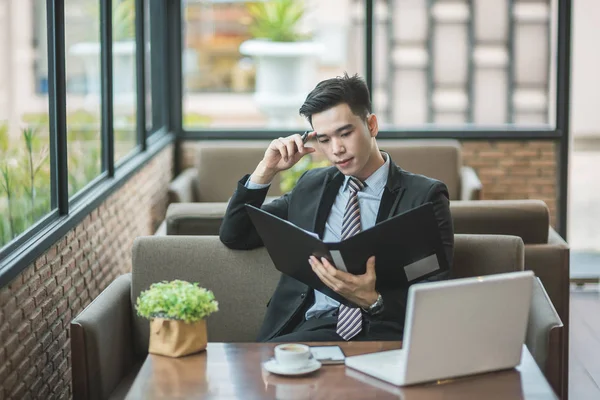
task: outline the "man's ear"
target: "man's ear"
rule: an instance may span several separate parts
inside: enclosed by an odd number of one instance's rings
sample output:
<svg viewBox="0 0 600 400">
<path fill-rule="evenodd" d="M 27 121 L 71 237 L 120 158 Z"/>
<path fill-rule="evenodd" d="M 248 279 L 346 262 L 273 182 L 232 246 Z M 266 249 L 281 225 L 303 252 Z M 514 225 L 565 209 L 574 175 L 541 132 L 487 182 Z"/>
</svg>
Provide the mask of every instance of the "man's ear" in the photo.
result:
<svg viewBox="0 0 600 400">
<path fill-rule="evenodd" d="M 369 130 L 371 137 L 376 137 L 378 133 L 378 123 L 377 118 L 375 114 L 369 114 L 367 117 L 367 126 Z"/>
</svg>

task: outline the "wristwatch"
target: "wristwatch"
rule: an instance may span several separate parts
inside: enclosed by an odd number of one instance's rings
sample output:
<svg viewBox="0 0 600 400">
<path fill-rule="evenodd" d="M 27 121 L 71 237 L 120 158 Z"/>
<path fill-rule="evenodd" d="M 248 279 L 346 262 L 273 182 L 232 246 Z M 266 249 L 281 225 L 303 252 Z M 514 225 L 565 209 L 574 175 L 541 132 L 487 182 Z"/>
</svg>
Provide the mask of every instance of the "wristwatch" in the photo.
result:
<svg viewBox="0 0 600 400">
<path fill-rule="evenodd" d="M 380 314 L 383 310 L 384 306 L 382 294 L 378 293 L 378 296 L 376 301 L 367 308 L 363 308 L 364 311 L 370 315 L 376 315 Z"/>
</svg>

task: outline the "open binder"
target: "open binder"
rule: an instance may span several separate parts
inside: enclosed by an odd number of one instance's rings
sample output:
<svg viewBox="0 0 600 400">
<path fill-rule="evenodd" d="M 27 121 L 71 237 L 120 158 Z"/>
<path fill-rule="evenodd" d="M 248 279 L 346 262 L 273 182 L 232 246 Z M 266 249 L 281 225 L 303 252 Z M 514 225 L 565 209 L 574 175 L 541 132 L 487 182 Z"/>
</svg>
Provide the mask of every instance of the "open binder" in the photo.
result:
<svg viewBox="0 0 600 400">
<path fill-rule="evenodd" d="M 287 221 L 246 203 L 246 209 L 276 268 L 283 273 L 288 275 L 346 305 L 353 305 L 343 297 L 325 285 L 312 270 L 308 262 L 309 256 L 325 257 L 337 268 L 356 275 L 365 274 L 367 258 L 375 254 L 376 264 L 377 288 L 400 287 L 415 283 L 448 269 L 448 265 L 432 203 L 427 203 L 381 222 L 340 242 L 322 242 L 315 233 L 309 232 Z"/>
</svg>

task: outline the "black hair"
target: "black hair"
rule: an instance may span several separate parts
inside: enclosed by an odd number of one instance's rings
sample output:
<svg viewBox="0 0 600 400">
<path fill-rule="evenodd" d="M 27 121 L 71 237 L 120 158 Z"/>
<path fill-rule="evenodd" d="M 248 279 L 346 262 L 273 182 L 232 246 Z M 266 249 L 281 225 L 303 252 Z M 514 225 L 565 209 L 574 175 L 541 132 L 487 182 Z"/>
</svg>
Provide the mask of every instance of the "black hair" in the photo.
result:
<svg viewBox="0 0 600 400">
<path fill-rule="evenodd" d="M 351 76 L 344 72 L 344 75 L 322 81 L 309 93 L 304 103 L 300 108 L 299 114 L 307 118 L 312 127 L 312 115 L 329 109 L 340 104 L 347 103 L 354 114 L 366 120 L 367 115 L 371 113 L 371 104 L 369 90 L 364 80 L 356 74 Z"/>
</svg>

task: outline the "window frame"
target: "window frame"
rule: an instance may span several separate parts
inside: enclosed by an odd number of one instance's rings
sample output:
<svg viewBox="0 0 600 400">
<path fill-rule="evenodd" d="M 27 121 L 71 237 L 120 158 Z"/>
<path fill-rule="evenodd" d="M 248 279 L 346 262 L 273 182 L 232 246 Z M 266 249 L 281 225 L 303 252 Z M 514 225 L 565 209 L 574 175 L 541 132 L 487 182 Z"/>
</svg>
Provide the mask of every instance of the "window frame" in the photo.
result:
<svg viewBox="0 0 600 400">
<path fill-rule="evenodd" d="M 164 93 L 166 86 L 166 78 L 171 67 L 164 54 L 165 31 L 156 32 L 158 27 L 166 27 L 165 13 L 161 13 L 170 0 L 135 0 L 136 17 L 135 21 L 136 43 L 136 103 L 138 107 L 136 121 L 136 147 L 116 164 L 114 158 L 113 104 L 112 95 L 112 1 L 98 0 L 100 9 L 101 83 L 101 143 L 102 165 L 100 174 L 70 198 L 68 192 L 66 102 L 65 0 L 46 1 L 46 13 L 48 38 L 49 104 L 49 136 L 51 179 L 51 211 L 36 222 L 24 232 L 0 249 L 0 288 L 6 285 L 76 226 L 82 222 L 89 214 L 124 184 L 156 155 L 175 140 L 173 129 L 166 118 L 154 119 L 154 116 L 164 116 L 163 110 L 170 104 Z M 166 74 L 153 74 L 153 78 L 152 103 L 153 127 L 146 133 L 145 82 L 145 33 L 144 6 L 149 4 L 151 17 L 155 23 L 150 33 L 152 70 L 167 70 Z"/>
<path fill-rule="evenodd" d="M 536 126 L 528 126 L 509 124 L 497 126 L 467 125 L 454 126 L 424 125 L 414 128 L 404 128 L 380 129 L 378 138 L 425 139 L 440 139 L 514 141 L 526 141 L 535 140 L 553 142 L 557 147 L 557 208 L 558 212 L 557 231 L 566 241 L 567 235 L 567 211 L 569 144 L 570 133 L 569 128 L 570 69 L 571 49 L 571 0 L 557 0 L 556 64 L 556 74 L 555 78 L 556 88 L 554 125 L 549 123 Z M 256 140 L 272 139 L 297 133 L 297 130 L 265 130 L 253 129 L 248 130 L 230 129 L 196 129 L 186 130 L 182 128 L 175 132 L 179 141 L 188 140 Z M 364 0 L 365 14 L 365 80 L 369 88 L 373 87 L 374 20 L 374 0 Z M 176 22 L 167 29 L 182 31 L 183 18 Z M 183 74 L 181 69 L 177 69 L 179 76 L 178 81 L 182 82 Z M 180 125 L 183 119 L 183 113 L 178 114 Z M 181 172 L 177 163 L 176 173 Z M 509 111 L 512 104 L 509 100 Z M 512 1 L 508 4 L 512 8 Z M 509 71 L 509 75 L 515 72 Z"/>
</svg>

